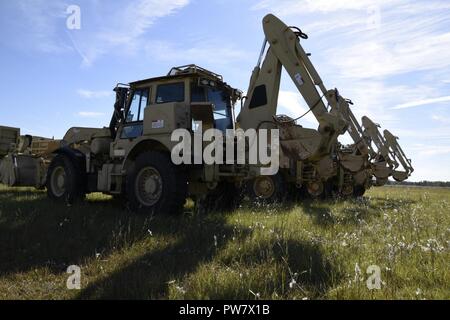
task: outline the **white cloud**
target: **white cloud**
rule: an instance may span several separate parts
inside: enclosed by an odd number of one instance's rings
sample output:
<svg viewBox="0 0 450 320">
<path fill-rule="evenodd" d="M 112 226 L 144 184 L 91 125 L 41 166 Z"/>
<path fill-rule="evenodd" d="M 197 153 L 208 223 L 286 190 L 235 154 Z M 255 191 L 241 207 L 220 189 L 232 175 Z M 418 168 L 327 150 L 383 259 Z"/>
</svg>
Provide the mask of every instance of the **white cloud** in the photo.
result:
<svg viewBox="0 0 450 320">
<path fill-rule="evenodd" d="M 415 145 L 410 148 L 411 152 L 412 151 L 416 154 L 422 157 L 431 157 L 439 155 L 445 155 L 450 154 L 450 146 L 434 145 Z"/>
<path fill-rule="evenodd" d="M 188 47 L 165 41 L 153 41 L 147 45 L 145 48 L 147 55 L 158 60 L 171 62 L 176 61 L 178 65 L 194 63 L 201 63 L 202 66 L 212 66 L 216 71 L 218 66 L 237 64 L 241 63 L 243 59 L 247 59 L 249 55 L 241 49 L 235 47 L 233 44 L 220 41 L 204 40 L 200 42 L 192 44 Z"/>
<path fill-rule="evenodd" d="M 389 39 L 378 38 L 374 39 L 369 39 L 365 37 L 361 37 L 360 41 L 349 46 L 342 46 L 338 48 L 330 49 L 326 52 L 334 58 L 332 60 L 334 65 L 344 77 L 367 79 L 378 77 L 383 77 L 420 71 L 446 68 L 450 66 L 450 61 L 447 55 L 450 50 L 450 33 L 438 34 L 416 35 L 412 32 L 410 36 L 397 35 L 397 37 L 390 36 Z M 395 32 L 397 31 L 391 30 L 387 32 Z"/>
<path fill-rule="evenodd" d="M 60 38 L 59 33 L 60 28 L 59 24 L 64 25 L 64 18 L 65 4 L 60 2 L 51 2 L 43 0 L 35 0 L 33 1 L 16 1 L 6 4 L 2 4 L 2 9 L 0 12 L 0 20 L 5 22 L 9 30 L 3 30 L 2 36 L 0 40 L 5 45 L 17 47 L 26 50 L 34 50 L 46 53 L 60 53 L 72 51 L 72 48 Z M 9 6 L 8 10 L 3 10 L 5 6 Z"/>
<path fill-rule="evenodd" d="M 251 8 L 254 10 L 264 10 L 269 9 L 278 14 L 284 16 L 294 15 L 303 13 L 326 12 L 324 13 L 346 10 L 367 10 L 367 8 L 374 6 L 374 0 L 342 0 L 338 1 L 322 0 L 263 0 Z M 388 3 L 398 2 L 397 1 L 379 0 L 375 4 L 379 6 Z"/>
<path fill-rule="evenodd" d="M 279 94 L 278 103 L 279 108 L 278 111 L 283 111 L 283 107 L 287 111 L 292 118 L 296 118 L 301 116 L 307 112 L 308 110 L 306 103 L 302 97 L 298 92 L 292 91 L 287 91 L 281 90 Z M 306 121 L 312 124 L 316 124 L 318 123 L 316 119 L 310 111 L 302 120 L 298 120 L 300 124 L 302 121 Z"/>
<path fill-rule="evenodd" d="M 80 88 L 77 92 L 80 96 L 87 99 L 100 98 L 104 98 L 113 96 L 113 91 L 93 91 L 81 89 Z"/>
<path fill-rule="evenodd" d="M 96 112 L 84 111 L 78 112 L 77 116 L 88 118 L 94 118 L 101 117 L 105 115 L 104 113 Z"/>
<path fill-rule="evenodd" d="M 431 117 L 431 119 L 437 122 L 442 123 L 448 125 L 450 124 L 450 117 L 448 117 L 446 116 L 433 114 Z"/>
<path fill-rule="evenodd" d="M 99 58 L 107 54 L 132 54 L 143 45 L 141 42 L 143 37 L 152 25 L 159 19 L 173 14 L 189 4 L 189 0 L 144 0 L 116 1 L 99 5 L 99 1 L 86 2 L 81 7 L 81 30 L 67 30 L 66 25 L 68 3 L 40 0 L 33 1 L 16 1 L 10 5 L 15 12 L 11 15 L 18 16 L 14 19 L 0 11 L 0 19 L 5 20 L 9 29 L 15 30 L 14 34 L 8 35 L 0 39 L 6 46 L 15 43 L 27 50 L 37 50 L 48 53 L 75 51 L 81 56 L 83 66 L 90 66 Z"/>
<path fill-rule="evenodd" d="M 450 100 L 450 96 L 446 96 L 442 97 L 426 99 L 425 99 L 414 101 L 409 102 L 395 106 L 393 109 L 403 109 L 415 107 L 420 106 L 435 104 L 445 102 L 449 102 Z"/>
<path fill-rule="evenodd" d="M 76 41 L 78 49 L 83 59 L 83 66 L 89 66 L 101 56 L 113 52 L 114 50 L 126 54 L 134 53 L 142 43 L 140 42 L 141 38 L 154 23 L 159 19 L 173 14 L 189 4 L 189 0 L 167 0 L 163 1 L 155 0 L 136 0 L 131 2 L 124 8 L 120 8 L 106 20 L 103 21 L 101 30 L 94 32 L 92 36 Z"/>
</svg>

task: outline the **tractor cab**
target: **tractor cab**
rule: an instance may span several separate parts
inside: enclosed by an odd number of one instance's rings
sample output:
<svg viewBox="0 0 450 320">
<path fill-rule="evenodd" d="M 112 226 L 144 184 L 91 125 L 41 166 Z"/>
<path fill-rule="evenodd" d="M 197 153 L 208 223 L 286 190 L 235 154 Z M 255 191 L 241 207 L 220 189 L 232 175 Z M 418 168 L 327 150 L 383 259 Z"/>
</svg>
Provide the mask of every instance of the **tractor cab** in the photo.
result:
<svg viewBox="0 0 450 320">
<path fill-rule="evenodd" d="M 117 96 L 114 116 L 111 122 L 111 130 L 114 136 L 118 135 L 118 139 L 135 139 L 147 135 L 169 133 L 176 129 L 182 128 L 195 131 L 197 122 L 201 121 L 205 128 L 215 128 L 225 133 L 227 129 L 234 129 L 234 104 L 242 97 L 242 92 L 231 87 L 223 81 L 223 77 L 196 65 L 189 65 L 172 68 L 166 76 L 148 79 L 134 82 L 127 86 L 120 85 L 115 88 Z"/>
</svg>

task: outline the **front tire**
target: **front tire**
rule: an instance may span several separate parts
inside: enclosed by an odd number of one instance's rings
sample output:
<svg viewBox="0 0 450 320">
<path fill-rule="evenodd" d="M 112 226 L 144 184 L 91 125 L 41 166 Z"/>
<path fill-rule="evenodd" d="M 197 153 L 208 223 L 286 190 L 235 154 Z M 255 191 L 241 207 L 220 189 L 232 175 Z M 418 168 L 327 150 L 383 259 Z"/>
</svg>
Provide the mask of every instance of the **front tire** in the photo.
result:
<svg viewBox="0 0 450 320">
<path fill-rule="evenodd" d="M 52 161 L 48 169 L 46 183 L 48 197 L 55 201 L 64 202 L 71 204 L 84 198 L 85 195 L 82 176 L 83 174 L 76 164 L 68 157 L 64 155 L 57 155 Z"/>
<path fill-rule="evenodd" d="M 172 162 L 169 155 L 158 152 L 149 151 L 138 156 L 131 168 L 127 176 L 126 187 L 126 193 L 131 209 L 136 212 L 146 214 L 177 213 L 181 212 L 185 203 L 187 195 L 187 180 L 185 172 L 179 166 L 175 166 Z"/>
</svg>

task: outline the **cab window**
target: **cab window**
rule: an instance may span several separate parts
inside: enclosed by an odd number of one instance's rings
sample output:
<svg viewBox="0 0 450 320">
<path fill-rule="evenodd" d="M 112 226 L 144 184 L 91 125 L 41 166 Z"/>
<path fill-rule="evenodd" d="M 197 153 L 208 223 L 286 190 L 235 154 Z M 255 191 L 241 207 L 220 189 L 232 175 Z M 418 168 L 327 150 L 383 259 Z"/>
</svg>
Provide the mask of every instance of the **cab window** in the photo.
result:
<svg viewBox="0 0 450 320">
<path fill-rule="evenodd" d="M 121 139 L 133 139 L 138 137 L 142 135 L 143 131 L 143 124 L 144 110 L 148 103 L 149 89 L 140 89 L 135 91 L 134 91 L 132 99 L 127 114 L 126 121 L 121 134 Z"/>
<path fill-rule="evenodd" d="M 184 102 L 185 100 L 184 94 L 185 90 L 183 81 L 179 83 L 164 84 L 157 86 L 156 103 L 158 104 L 176 102 Z"/>
<path fill-rule="evenodd" d="M 231 100 L 229 94 L 225 91 L 219 88 L 198 86 L 194 83 L 191 87 L 191 102 L 211 102 L 214 106 L 213 114 L 215 122 L 215 127 L 220 130 L 224 131 L 227 129 L 233 129 L 232 116 Z"/>
<path fill-rule="evenodd" d="M 143 120 L 143 114 L 144 110 L 147 105 L 148 101 L 148 89 L 142 89 L 140 90 L 136 90 L 133 95 L 133 96 L 127 116 L 126 121 L 128 123 L 134 122 L 138 122 Z"/>
</svg>

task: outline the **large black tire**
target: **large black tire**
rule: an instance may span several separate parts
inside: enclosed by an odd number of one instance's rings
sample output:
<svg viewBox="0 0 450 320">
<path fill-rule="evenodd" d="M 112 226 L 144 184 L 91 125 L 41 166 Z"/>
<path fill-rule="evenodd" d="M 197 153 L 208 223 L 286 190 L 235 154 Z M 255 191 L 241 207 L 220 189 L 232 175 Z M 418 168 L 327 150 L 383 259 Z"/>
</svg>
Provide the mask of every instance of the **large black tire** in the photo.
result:
<svg viewBox="0 0 450 320">
<path fill-rule="evenodd" d="M 366 190 L 366 188 L 364 186 L 358 185 L 354 187 L 354 189 L 353 194 L 355 198 L 357 198 L 361 197 L 365 194 Z"/>
<path fill-rule="evenodd" d="M 83 178 L 84 174 L 76 163 L 75 163 L 67 156 L 60 154 L 53 159 L 48 169 L 46 182 L 47 194 L 50 199 L 60 202 L 64 202 L 67 204 L 72 204 L 83 199 L 85 196 L 85 187 Z"/>
<path fill-rule="evenodd" d="M 243 189 L 230 182 L 221 182 L 216 188 L 203 197 L 196 199 L 196 211 L 201 213 L 220 212 L 226 213 L 231 212 L 237 209 L 241 203 L 243 199 Z"/>
<path fill-rule="evenodd" d="M 287 198 L 287 184 L 282 174 L 278 172 L 276 175 L 270 176 L 261 176 L 247 182 L 246 186 L 246 190 L 249 197 L 251 201 L 256 202 L 267 204 L 271 204 L 280 203 Z M 266 189 L 262 190 L 261 188 Z"/>
<path fill-rule="evenodd" d="M 148 151 L 138 156 L 127 175 L 126 184 L 126 195 L 131 209 L 135 212 L 143 214 L 174 214 L 182 212 L 187 196 L 187 191 L 188 187 L 186 174 L 182 167 L 174 165 L 169 155 L 164 153 L 152 151 Z"/>
</svg>

